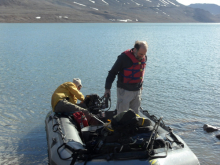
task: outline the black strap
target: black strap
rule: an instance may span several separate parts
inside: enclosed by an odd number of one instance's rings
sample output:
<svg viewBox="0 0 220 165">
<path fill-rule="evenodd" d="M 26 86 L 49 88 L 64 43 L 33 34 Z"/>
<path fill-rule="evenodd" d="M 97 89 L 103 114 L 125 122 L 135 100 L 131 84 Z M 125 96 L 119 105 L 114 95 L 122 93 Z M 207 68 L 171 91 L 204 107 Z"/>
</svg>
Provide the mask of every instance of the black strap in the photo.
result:
<svg viewBox="0 0 220 165">
<path fill-rule="evenodd" d="M 152 158 L 163 158 L 167 157 L 167 153 L 169 148 L 169 143 L 165 142 L 165 147 L 167 148 L 163 148 L 157 149 L 149 150 L 148 155 Z M 166 153 L 163 155 L 154 155 L 156 154 L 161 153 L 164 152 Z"/>
<path fill-rule="evenodd" d="M 57 148 L 57 152 L 59 157 L 61 157 L 59 158 L 63 160 L 67 160 L 71 158 L 73 157 L 71 156 L 66 158 L 62 158 L 59 152 L 59 149 L 64 146 L 67 146 L 66 143 L 63 143 L 62 145 Z"/>
<path fill-rule="evenodd" d="M 72 158 L 72 160 L 70 164 L 70 165 L 74 165 L 78 157 L 78 155 L 79 157 L 81 153 L 82 155 L 84 151 L 78 150 L 77 151 L 75 150 L 71 147 L 65 143 L 62 144 L 62 145 L 57 148 L 57 152 L 59 156 L 59 158 L 63 160 L 67 160 L 71 158 Z M 72 155 L 70 157 L 64 158 L 60 155 L 59 150 L 62 146 L 63 148 L 63 146 L 68 149 L 72 152 Z M 86 162 L 88 158 L 87 156 L 86 160 Z"/>
<path fill-rule="evenodd" d="M 77 153 L 73 153 L 72 156 L 72 160 L 70 165 L 74 165 L 76 161 L 79 154 L 78 151 Z"/>
</svg>

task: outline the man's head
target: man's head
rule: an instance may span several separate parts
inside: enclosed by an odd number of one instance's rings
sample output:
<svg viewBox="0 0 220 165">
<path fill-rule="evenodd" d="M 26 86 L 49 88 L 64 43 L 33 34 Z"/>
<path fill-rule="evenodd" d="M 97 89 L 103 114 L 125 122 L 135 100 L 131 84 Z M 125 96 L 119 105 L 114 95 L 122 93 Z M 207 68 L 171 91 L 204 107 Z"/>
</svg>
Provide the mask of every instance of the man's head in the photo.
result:
<svg viewBox="0 0 220 165">
<path fill-rule="evenodd" d="M 135 56 L 138 61 L 139 59 L 139 61 L 143 59 L 147 52 L 148 46 L 147 42 L 145 41 L 136 41 L 134 45 L 134 50 L 133 51 Z"/>
<path fill-rule="evenodd" d="M 82 87 L 82 84 L 80 79 L 79 78 L 75 78 L 74 77 L 73 82 L 76 86 L 79 91 Z"/>
</svg>

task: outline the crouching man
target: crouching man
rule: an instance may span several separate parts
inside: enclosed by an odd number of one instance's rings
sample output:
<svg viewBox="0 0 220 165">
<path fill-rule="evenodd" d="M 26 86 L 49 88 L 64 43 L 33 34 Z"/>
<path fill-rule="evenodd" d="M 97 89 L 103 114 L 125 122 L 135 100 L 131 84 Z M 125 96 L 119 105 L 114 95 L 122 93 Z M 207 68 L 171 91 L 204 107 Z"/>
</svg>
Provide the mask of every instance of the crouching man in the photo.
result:
<svg viewBox="0 0 220 165">
<path fill-rule="evenodd" d="M 84 96 L 80 91 L 81 87 L 82 89 L 82 84 L 80 79 L 79 78 L 75 78 L 74 77 L 73 82 L 66 82 L 60 85 L 54 92 L 51 99 L 51 104 L 54 112 L 59 113 L 63 113 L 72 114 L 80 111 L 84 113 L 90 125 L 95 125 L 100 123 L 95 119 L 92 116 L 89 112 L 89 111 L 85 109 L 85 105 L 81 104 L 84 100 Z M 78 99 L 79 100 L 82 102 L 80 104 L 76 104 Z"/>
</svg>

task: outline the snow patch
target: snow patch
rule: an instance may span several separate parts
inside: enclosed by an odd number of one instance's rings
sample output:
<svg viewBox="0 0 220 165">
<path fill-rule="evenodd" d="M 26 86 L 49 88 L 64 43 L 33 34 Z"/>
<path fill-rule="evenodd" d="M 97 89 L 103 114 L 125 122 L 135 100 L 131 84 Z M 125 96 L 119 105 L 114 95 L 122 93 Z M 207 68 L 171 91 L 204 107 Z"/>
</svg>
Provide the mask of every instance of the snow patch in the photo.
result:
<svg viewBox="0 0 220 165">
<path fill-rule="evenodd" d="M 89 0 L 90 2 L 95 3 L 95 1 Z"/>
<path fill-rule="evenodd" d="M 126 22 L 130 21 L 130 19 L 120 20 L 122 19 L 117 19 L 117 21 Z"/>
<path fill-rule="evenodd" d="M 131 22 L 133 20 L 129 19 L 123 19 L 125 20 L 121 19 L 108 19 L 113 22 L 116 21 L 125 22 L 129 22 L 130 21 Z"/>
<path fill-rule="evenodd" d="M 86 6 L 86 5 L 75 2 L 72 3 L 74 3 L 81 6 Z"/>
<path fill-rule="evenodd" d="M 117 21 L 114 19 L 108 19 L 111 21 Z"/>
<path fill-rule="evenodd" d="M 158 0 L 165 5 L 165 6 L 169 4 L 169 3 L 164 0 Z"/>
<path fill-rule="evenodd" d="M 41 18 L 40 16 L 38 16 L 34 18 L 38 19 L 42 19 Z"/>
<path fill-rule="evenodd" d="M 139 6 L 142 5 L 132 0 L 130 1 L 134 2 L 134 3 Z"/>
<path fill-rule="evenodd" d="M 95 10 L 99 10 L 100 9 L 90 7 L 90 8 Z"/>
<path fill-rule="evenodd" d="M 177 5 L 172 2 L 168 0 L 167 0 L 169 3 L 175 6 L 179 7 L 181 5 Z"/>
<path fill-rule="evenodd" d="M 107 3 L 105 4 L 109 5 L 106 1 L 102 0 L 102 2 Z"/>
</svg>

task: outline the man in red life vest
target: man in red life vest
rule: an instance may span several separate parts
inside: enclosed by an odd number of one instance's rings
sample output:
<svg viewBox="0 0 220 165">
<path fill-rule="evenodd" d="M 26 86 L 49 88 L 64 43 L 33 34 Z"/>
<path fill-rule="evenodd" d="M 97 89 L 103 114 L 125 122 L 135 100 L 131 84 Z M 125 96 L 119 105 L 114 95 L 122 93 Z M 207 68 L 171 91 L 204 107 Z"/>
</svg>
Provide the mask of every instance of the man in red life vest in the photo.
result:
<svg viewBox="0 0 220 165">
<path fill-rule="evenodd" d="M 110 91 L 112 84 L 115 79 L 116 75 L 118 76 L 117 87 L 117 106 L 116 108 L 118 113 L 122 112 L 129 109 L 129 108 L 134 109 L 135 113 L 139 113 L 139 111 L 141 100 L 141 93 L 143 82 L 144 75 L 146 64 L 147 59 L 146 52 L 147 54 L 148 45 L 146 41 L 136 41 L 133 48 L 125 51 L 118 56 L 118 58 L 113 66 L 109 72 L 109 73 L 106 79 L 105 88 L 105 95 L 109 94 L 110 95 L 111 95 L 111 91 Z"/>
</svg>

